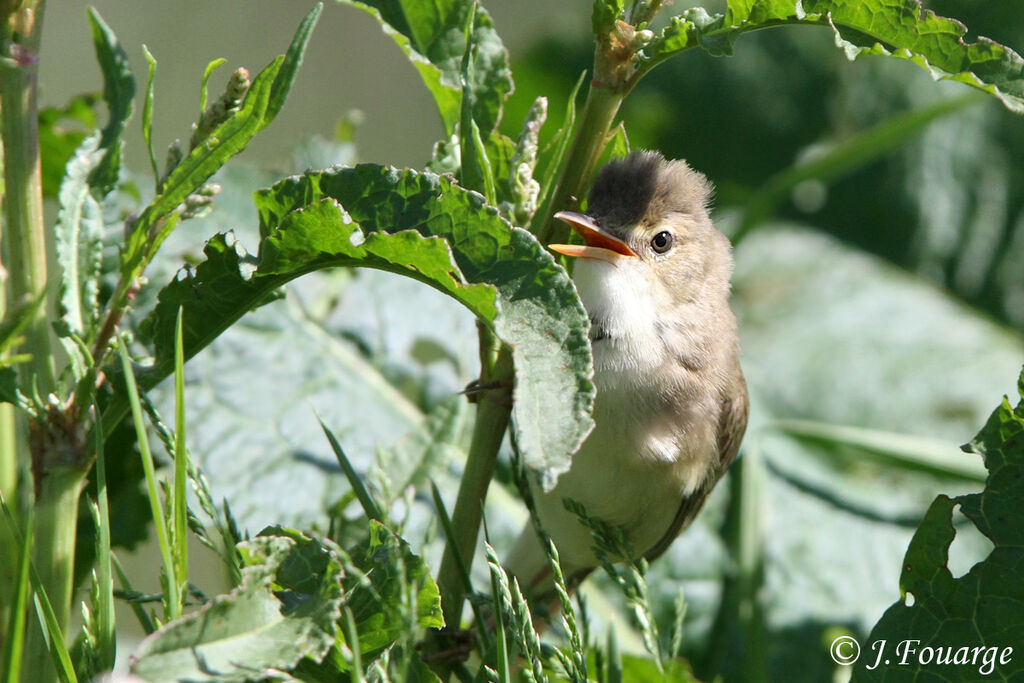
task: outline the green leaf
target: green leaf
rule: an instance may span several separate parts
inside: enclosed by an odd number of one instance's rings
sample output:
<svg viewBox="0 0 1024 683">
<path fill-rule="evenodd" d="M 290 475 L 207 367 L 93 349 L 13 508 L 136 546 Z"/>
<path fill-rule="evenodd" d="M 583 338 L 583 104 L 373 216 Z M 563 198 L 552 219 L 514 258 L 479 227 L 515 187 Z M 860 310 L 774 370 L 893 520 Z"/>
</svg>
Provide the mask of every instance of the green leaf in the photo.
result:
<svg viewBox="0 0 1024 683">
<path fill-rule="evenodd" d="M 263 235 L 277 225 L 287 226 L 286 213 L 329 196 L 339 201 L 345 212 L 372 239 L 388 240 L 404 229 L 415 229 L 424 237 L 445 237 L 451 249 L 454 263 L 464 280 L 476 286 L 491 284 L 497 288 L 496 310 L 491 315 L 456 296 L 513 347 L 517 374 L 515 409 L 517 440 L 528 465 L 544 472 L 548 483 L 569 465 L 569 458 L 592 427 L 590 413 L 594 393 L 588 332 L 590 323 L 565 272 L 527 231 L 509 226 L 478 194 L 464 191 L 447 178 L 367 164 L 289 178 L 255 195 Z M 461 292 L 466 285 L 453 289 L 446 275 L 439 283 L 419 278 L 450 294 Z M 401 250 L 390 259 L 403 257 Z M 339 245 L 349 238 L 337 237 Z"/>
<path fill-rule="evenodd" d="M 383 30 L 395 40 L 419 72 L 424 83 L 433 96 L 448 137 L 454 133 L 460 118 L 462 58 L 467 49 L 464 29 L 468 15 L 476 3 L 469 0 L 438 0 L 434 2 L 421 2 L 417 0 L 338 0 L 368 12 L 381 23 Z M 472 116 L 485 140 L 494 129 L 499 119 L 503 102 L 513 88 L 508 55 L 488 13 L 481 7 L 476 7 L 471 34 L 473 54 L 471 65 L 472 78 L 468 85 L 472 96 Z"/>
<path fill-rule="evenodd" d="M 96 116 L 93 107 L 100 98 L 98 94 L 92 93 L 75 96 L 64 107 L 49 107 L 41 109 L 38 114 L 39 134 L 40 160 L 44 197 L 51 198 L 56 197 L 65 172 L 65 168 L 75 151 L 96 125 Z"/>
<path fill-rule="evenodd" d="M 101 147 L 102 138 L 97 134 L 85 140 L 68 163 L 67 171 L 60 189 L 60 208 L 55 229 L 57 257 L 61 270 L 59 305 L 62 319 L 74 334 L 87 341 L 91 341 L 99 314 L 99 279 L 102 268 L 102 241 L 104 224 L 101 206 L 90 191 L 90 179 L 110 152 Z M 71 358 L 76 359 L 76 379 L 85 371 L 84 362 L 74 345 L 65 344 Z"/>
<path fill-rule="evenodd" d="M 771 425 L 776 429 L 807 441 L 833 447 L 845 446 L 856 450 L 859 456 L 863 454 L 891 467 L 932 473 L 939 476 L 983 483 L 985 479 L 984 466 L 972 459 L 963 457 L 950 443 L 939 440 L 899 433 L 868 429 L 854 426 L 830 424 L 803 420 L 780 420 Z"/>
<path fill-rule="evenodd" d="M 934 78 L 962 82 L 994 95 L 1009 109 L 1019 114 L 1024 113 L 1024 59 L 1011 49 L 982 36 L 974 43 L 964 42 L 968 27 L 956 20 L 938 16 L 922 7 L 920 0 L 732 0 L 725 15 L 710 15 L 700 7 L 673 18 L 660 35 L 640 56 L 640 70 L 645 71 L 672 55 L 699 46 L 715 54 L 730 54 L 733 37 L 745 32 L 785 24 L 803 24 L 829 26 L 835 31 L 836 43 L 851 60 L 867 54 L 890 56 L 911 61 L 926 69 Z"/>
<path fill-rule="evenodd" d="M 1019 522 L 1019 513 L 1024 502 L 1024 371 L 1017 384 L 1021 399 L 1015 410 L 1005 398 L 973 441 L 963 448 L 983 455 L 989 475 L 984 491 L 952 498 L 942 495 L 936 498 L 909 545 L 900 580 L 902 599 L 893 604 L 874 627 L 867 642 L 885 641 L 892 657 L 862 657 L 854 674 L 855 681 L 881 680 L 899 676 L 922 679 L 928 674 L 943 681 L 975 681 L 993 674 L 1004 681 L 1024 673 L 1024 661 L 1013 652 L 1024 640 L 1024 585 L 1016 578 L 1024 561 L 1024 531 Z M 995 545 L 987 557 L 957 579 L 947 567 L 949 548 L 955 537 L 951 514 L 958 503 L 963 514 Z M 944 659 L 938 648 L 946 649 L 950 663 L 937 664 Z M 902 656 L 896 652 L 897 644 L 909 643 Z M 882 660 L 870 670 L 875 658 Z M 929 650 L 934 657 L 924 657 Z"/>
<path fill-rule="evenodd" d="M 113 32 L 94 8 L 89 8 L 89 15 L 94 45 L 104 80 L 104 99 L 109 109 L 109 119 L 98 145 L 105 153 L 90 175 L 89 184 L 98 198 L 106 196 L 118 181 L 123 150 L 122 134 L 132 113 L 132 105 L 135 92 L 135 84 L 128 58 Z"/>
<path fill-rule="evenodd" d="M 225 58 L 218 58 L 208 63 L 205 69 L 201 84 L 200 97 L 199 116 L 201 117 L 206 110 L 208 97 L 208 82 L 214 70 L 227 62 Z"/>
<path fill-rule="evenodd" d="M 407 631 L 410 623 L 402 599 L 405 592 L 414 587 L 416 593 L 405 597 L 411 600 L 414 623 L 422 628 L 442 628 L 444 624 L 441 614 L 440 598 L 437 587 L 425 562 L 411 550 L 407 542 L 378 522 L 370 521 L 370 536 L 367 546 L 351 552 L 353 564 L 370 580 L 371 586 L 364 585 L 362 577 L 351 576 L 345 578 L 346 602 L 356 619 L 360 649 L 364 656 L 364 663 Z"/>
<path fill-rule="evenodd" d="M 308 13 L 299 27 L 286 54 L 277 58 L 257 75 L 249 90 L 244 103 L 238 112 L 215 129 L 209 137 L 189 153 L 166 179 L 161 191 L 141 214 L 127 242 L 121 257 L 121 273 L 130 280 L 143 268 L 177 223 L 176 218 L 171 215 L 188 196 L 197 190 L 232 157 L 241 152 L 252 138 L 273 120 L 282 107 L 299 67 L 313 27 L 323 7 L 318 4 Z"/>
<path fill-rule="evenodd" d="M 341 467 L 367 518 L 381 522 L 386 522 L 386 516 L 351 463 L 334 434 L 324 423 L 322 419 L 319 419 L 320 425 L 332 448 Z"/>
<path fill-rule="evenodd" d="M 552 476 L 568 467 L 570 457 L 591 428 L 592 365 L 587 338 L 589 321 L 565 272 L 527 232 L 508 225 L 479 195 L 462 189 L 448 178 L 368 164 L 292 177 L 255 194 L 263 238 L 258 262 L 248 256 L 232 238 L 221 235 L 210 240 L 205 249 L 207 260 L 163 289 L 147 326 L 155 344 L 155 363 L 142 384 L 150 386 L 170 372 L 172 327 L 179 306 L 185 307 L 185 354 L 189 358 L 287 281 L 314 270 L 335 266 L 364 266 L 407 275 L 452 296 L 513 345 L 518 375 L 516 394 L 517 439 L 530 465 Z"/>
<path fill-rule="evenodd" d="M 341 614 L 343 568 L 338 549 L 328 542 L 314 539 L 300 532 L 278 528 L 267 528 L 257 537 L 238 544 L 245 562 L 242 584 L 227 595 L 219 596 L 196 612 L 166 625 L 144 640 L 131 657 L 131 671 L 149 681 L 249 681 L 255 673 L 267 669 L 290 669 L 304 657 L 322 658 L 335 641 L 338 620 Z"/>
<path fill-rule="evenodd" d="M 594 0 L 592 11 L 592 30 L 595 35 L 600 35 L 608 33 L 614 28 L 616 22 L 623 13 L 624 5 L 624 0 Z"/>
<path fill-rule="evenodd" d="M 0 354 L 21 343 L 21 334 L 34 318 L 45 304 L 46 300 L 45 290 L 32 297 L 28 297 L 13 304 L 0 321 Z M 0 368 L 5 364 L 11 358 L 0 358 Z"/>
<path fill-rule="evenodd" d="M 365 667 L 400 639 L 413 637 L 416 628 L 442 628 L 444 624 L 441 615 L 439 592 L 425 562 L 411 550 L 407 542 L 380 522 L 370 520 L 368 539 L 364 545 L 350 550 L 350 559 L 345 565 L 346 574 L 343 580 L 344 606 L 349 628 L 340 630 L 333 648 L 319 663 L 306 658 L 294 672 L 303 680 L 324 681 L 346 680 L 338 675 L 354 668 L 354 664 Z"/>
</svg>

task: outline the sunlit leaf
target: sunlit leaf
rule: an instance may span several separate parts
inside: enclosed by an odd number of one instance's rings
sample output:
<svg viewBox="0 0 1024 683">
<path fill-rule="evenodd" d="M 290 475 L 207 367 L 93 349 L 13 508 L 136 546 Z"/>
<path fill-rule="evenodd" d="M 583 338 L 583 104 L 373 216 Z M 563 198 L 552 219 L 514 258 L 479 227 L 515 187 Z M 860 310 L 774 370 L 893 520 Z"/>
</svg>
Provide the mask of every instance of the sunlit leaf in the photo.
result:
<svg viewBox="0 0 1024 683">
<path fill-rule="evenodd" d="M 260 535 L 239 545 L 245 563 L 242 584 L 230 593 L 216 598 L 196 612 L 166 625 L 145 639 L 131 657 L 132 672 L 150 681 L 241 681 L 250 680 L 256 672 L 271 668 L 288 670 L 304 657 L 321 658 L 334 642 L 341 611 L 343 569 L 336 548 L 299 532 L 271 527 Z"/>
<path fill-rule="evenodd" d="M 732 0 L 724 15 L 710 15 L 700 7 L 673 18 L 655 42 L 645 49 L 641 61 L 641 69 L 648 69 L 672 55 L 699 46 L 715 54 L 730 54 L 732 39 L 741 33 L 784 24 L 803 24 L 829 26 L 835 31 L 837 45 L 852 59 L 868 54 L 891 56 L 909 60 L 927 69 L 934 78 L 958 81 L 983 90 L 999 98 L 1008 109 L 1024 114 L 1024 58 L 1009 48 L 982 36 L 974 44 L 963 41 L 968 29 L 957 20 L 938 16 L 922 7 L 920 0 Z"/>
</svg>

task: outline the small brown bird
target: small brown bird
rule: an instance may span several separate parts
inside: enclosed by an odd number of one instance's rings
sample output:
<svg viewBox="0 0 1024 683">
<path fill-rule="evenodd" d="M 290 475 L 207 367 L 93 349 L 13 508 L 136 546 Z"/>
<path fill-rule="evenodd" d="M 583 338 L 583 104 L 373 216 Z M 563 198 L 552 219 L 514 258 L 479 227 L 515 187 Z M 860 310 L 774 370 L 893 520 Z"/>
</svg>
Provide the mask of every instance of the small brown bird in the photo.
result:
<svg viewBox="0 0 1024 683">
<path fill-rule="evenodd" d="M 552 250 L 578 258 L 573 279 L 590 317 L 597 394 L 594 409 L 595 427 L 574 457 L 570 469 L 548 493 L 533 489 L 540 521 L 559 549 L 563 574 L 574 584 L 598 565 L 590 532 L 562 503 L 567 497 L 583 504 L 588 514 L 623 529 L 637 556 L 657 558 L 692 521 L 712 489 L 734 459 L 747 424 L 749 399 L 740 365 L 736 321 L 728 302 L 732 262 L 730 242 L 711 223 L 708 211 L 711 184 L 682 160 L 666 161 L 658 152 L 640 151 L 605 166 L 595 179 L 585 215 L 567 212 L 556 213 L 582 237 L 584 245 L 551 244 Z M 520 582 L 538 589 L 550 584 L 548 561 L 533 529 L 524 529 L 506 564 Z"/>
</svg>

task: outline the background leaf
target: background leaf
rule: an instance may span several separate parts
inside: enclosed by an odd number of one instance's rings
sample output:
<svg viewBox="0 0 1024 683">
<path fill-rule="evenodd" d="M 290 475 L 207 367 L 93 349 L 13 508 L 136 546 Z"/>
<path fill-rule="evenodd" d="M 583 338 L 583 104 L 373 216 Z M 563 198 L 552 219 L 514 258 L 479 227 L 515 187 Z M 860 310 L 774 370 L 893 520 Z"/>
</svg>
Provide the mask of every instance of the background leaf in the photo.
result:
<svg viewBox="0 0 1024 683">
<path fill-rule="evenodd" d="M 731 53 L 731 40 L 741 33 L 777 25 L 803 23 L 831 26 L 836 34 L 836 43 L 851 60 L 865 54 L 885 55 L 910 60 L 926 69 L 935 79 L 947 79 L 965 83 L 994 95 L 1014 112 L 1024 113 L 1024 59 L 1011 49 L 983 37 L 972 43 L 965 43 L 966 26 L 956 20 L 938 16 L 922 8 L 920 0 L 809 0 L 802 2 L 787 0 L 744 0 L 729 2 L 726 14 L 713 17 L 696 9 L 673 19 L 655 42 L 645 52 L 641 68 L 648 69 L 672 55 L 696 46 L 705 47 L 714 54 Z"/>
<path fill-rule="evenodd" d="M 863 657 L 858 664 L 853 680 L 866 681 L 929 675 L 945 681 L 974 681 L 992 674 L 1007 681 L 1024 670 L 1024 662 L 1012 656 L 1024 638 L 1024 624 L 1019 617 L 1024 591 L 1016 577 L 1024 558 L 1024 534 L 1017 520 L 1024 498 L 1024 376 L 1022 372 L 1018 389 L 1021 400 L 1015 410 L 1005 398 L 973 441 L 965 448 L 983 455 L 990 475 L 983 492 L 954 497 L 940 496 L 936 498 L 910 543 L 903 565 L 900 587 L 903 598 L 890 607 L 872 631 L 867 642 L 887 641 L 893 656 L 868 669 L 875 657 Z M 962 576 L 954 577 L 948 566 L 948 552 L 956 534 L 951 519 L 956 504 L 968 519 L 995 545 L 991 552 Z M 895 646 L 909 641 L 908 656 L 896 657 Z M 947 657 L 925 657 L 940 647 L 947 650 Z M 981 648 L 980 658 L 974 648 Z"/>
<path fill-rule="evenodd" d="M 460 117 L 462 58 L 467 49 L 464 31 L 467 17 L 474 4 L 471 0 L 442 0 L 428 3 L 406 0 L 396 2 L 381 0 L 338 0 L 367 11 L 380 22 L 383 28 L 405 52 L 434 98 L 447 134 L 451 136 Z M 477 7 L 471 33 L 472 52 L 469 89 L 472 95 L 472 117 L 486 139 L 499 121 L 502 103 L 513 88 L 507 53 L 488 13 L 481 7 Z"/>
</svg>

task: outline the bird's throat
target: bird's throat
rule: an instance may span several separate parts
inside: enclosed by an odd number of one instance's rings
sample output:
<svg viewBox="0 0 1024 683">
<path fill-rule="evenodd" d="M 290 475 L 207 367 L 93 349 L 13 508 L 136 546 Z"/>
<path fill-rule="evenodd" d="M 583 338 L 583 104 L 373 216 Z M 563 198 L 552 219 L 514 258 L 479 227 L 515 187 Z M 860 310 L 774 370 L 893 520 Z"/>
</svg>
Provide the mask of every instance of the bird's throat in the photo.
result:
<svg viewBox="0 0 1024 683">
<path fill-rule="evenodd" d="M 652 281 L 649 269 L 637 259 L 631 260 L 623 259 L 621 263 L 613 264 L 598 260 L 582 259 L 576 263 L 574 278 L 581 299 L 592 321 L 591 340 L 594 345 L 595 371 L 607 370 L 620 371 L 628 370 L 645 371 L 657 366 L 662 361 L 662 344 L 657 333 L 661 293 L 657 282 Z"/>
</svg>

